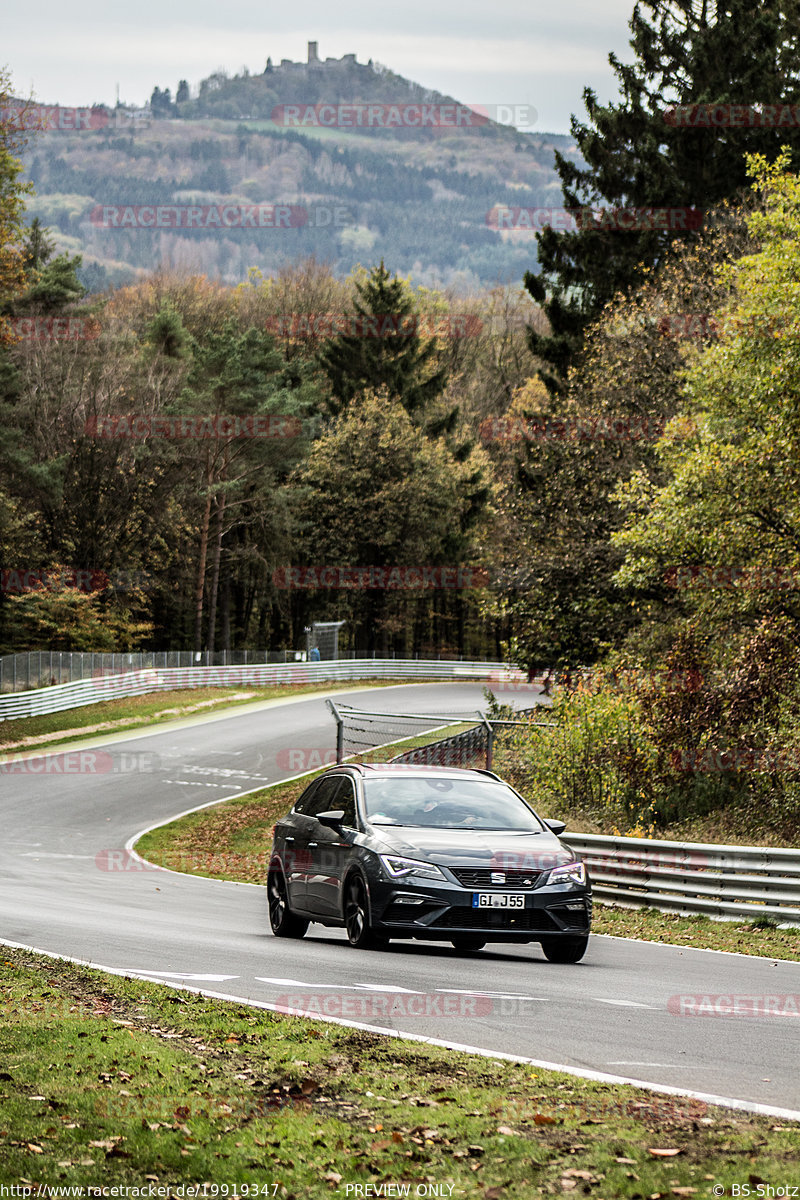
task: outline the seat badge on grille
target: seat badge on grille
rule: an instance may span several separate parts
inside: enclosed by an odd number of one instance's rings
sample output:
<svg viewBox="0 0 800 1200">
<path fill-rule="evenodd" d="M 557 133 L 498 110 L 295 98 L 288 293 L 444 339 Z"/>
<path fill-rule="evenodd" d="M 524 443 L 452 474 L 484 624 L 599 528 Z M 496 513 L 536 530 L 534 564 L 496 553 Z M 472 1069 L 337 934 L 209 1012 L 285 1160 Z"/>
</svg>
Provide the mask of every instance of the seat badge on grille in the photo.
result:
<svg viewBox="0 0 800 1200">
<path fill-rule="evenodd" d="M 491 883 L 501 885 L 506 883 L 506 877 L 505 873 L 499 872 L 491 872 Z"/>
</svg>

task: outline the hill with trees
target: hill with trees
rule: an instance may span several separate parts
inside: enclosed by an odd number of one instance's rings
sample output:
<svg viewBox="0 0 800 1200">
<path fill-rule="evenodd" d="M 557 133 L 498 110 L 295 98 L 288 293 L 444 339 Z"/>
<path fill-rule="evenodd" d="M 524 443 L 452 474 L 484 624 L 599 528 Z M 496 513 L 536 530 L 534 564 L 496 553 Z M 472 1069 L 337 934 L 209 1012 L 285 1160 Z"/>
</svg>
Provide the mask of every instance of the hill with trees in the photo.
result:
<svg viewBox="0 0 800 1200">
<path fill-rule="evenodd" d="M 471 125 L 419 127 L 392 121 L 392 108 L 426 105 L 428 111 L 470 113 L 467 106 L 416 85 L 383 67 L 345 59 L 269 66 L 262 75 L 214 75 L 203 81 L 193 98 L 184 80 L 175 89 L 155 87 L 147 111 L 108 109 L 93 129 L 37 131 L 24 153 L 24 164 L 36 193 L 28 211 L 56 236 L 59 248 L 83 255 L 82 280 L 91 291 L 127 281 L 155 268 L 188 269 L 234 285 L 253 267 L 268 275 L 312 255 L 345 276 L 357 263 L 384 261 L 423 284 L 468 287 L 521 279 L 536 251 L 530 233 L 512 236 L 491 226 L 486 216 L 498 205 L 545 207 L 559 203 L 554 154 L 570 157 L 575 147 L 570 137 L 518 131 L 477 112 Z M 160 205 L 233 206 L 284 205 L 306 210 L 308 216 L 286 228 L 108 227 L 101 209 Z M 314 123 L 313 113 L 323 105 L 350 112 L 341 121 L 357 121 L 351 110 L 369 104 L 380 114 L 375 124 Z"/>
</svg>

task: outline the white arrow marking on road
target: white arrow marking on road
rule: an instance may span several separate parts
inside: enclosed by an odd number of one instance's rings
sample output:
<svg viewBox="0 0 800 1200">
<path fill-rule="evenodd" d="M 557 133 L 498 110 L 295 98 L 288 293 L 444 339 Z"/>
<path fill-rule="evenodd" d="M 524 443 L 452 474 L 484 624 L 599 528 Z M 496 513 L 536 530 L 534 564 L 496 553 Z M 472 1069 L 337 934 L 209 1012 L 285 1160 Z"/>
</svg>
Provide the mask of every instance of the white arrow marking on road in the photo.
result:
<svg viewBox="0 0 800 1200">
<path fill-rule="evenodd" d="M 255 977 L 258 981 L 306 989 L 369 990 L 380 992 L 388 992 L 421 995 L 422 992 L 393 985 L 362 984 L 354 985 L 346 984 L 312 983 L 291 979 L 271 977 Z"/>
<path fill-rule="evenodd" d="M 389 992 L 419 995 L 424 994 L 417 990 L 391 985 L 366 984 L 360 985 L 343 985 L 381 992 Z"/>
<path fill-rule="evenodd" d="M 154 975 L 164 978 L 171 978 L 192 981 L 206 981 L 223 982 L 232 979 L 240 978 L 236 975 L 216 974 L 201 974 L 161 971 L 152 971 L 145 969 L 134 969 L 131 973 L 139 975 Z"/>
<path fill-rule="evenodd" d="M 635 1067 L 652 1067 L 670 1069 L 685 1069 L 690 1066 L 694 1068 L 698 1065 L 696 1062 L 679 1064 L 673 1064 L 653 1062 L 644 1062 L 621 1060 L 609 1060 L 606 1065 L 634 1066 Z M 698 1069 L 706 1070 L 710 1068 L 705 1066 Z"/>
<path fill-rule="evenodd" d="M 436 993 L 447 993 L 474 996 L 474 995 L 499 998 L 520 999 L 543 1001 L 550 1000 L 553 997 L 540 997 L 517 993 L 507 993 L 490 991 L 486 991 L 479 989 L 459 989 L 437 988 Z"/>
<path fill-rule="evenodd" d="M 640 1008 L 651 1009 L 655 1007 L 648 1004 L 626 1000 L 599 998 L 591 998 L 597 1002 L 615 1006 L 628 1007 L 636 1007 Z"/>
<path fill-rule="evenodd" d="M 44 858 L 57 859 L 92 859 L 96 856 L 90 855 L 82 855 L 66 853 L 35 851 L 28 851 L 20 854 L 19 857 L 33 857 L 36 859 Z"/>
</svg>

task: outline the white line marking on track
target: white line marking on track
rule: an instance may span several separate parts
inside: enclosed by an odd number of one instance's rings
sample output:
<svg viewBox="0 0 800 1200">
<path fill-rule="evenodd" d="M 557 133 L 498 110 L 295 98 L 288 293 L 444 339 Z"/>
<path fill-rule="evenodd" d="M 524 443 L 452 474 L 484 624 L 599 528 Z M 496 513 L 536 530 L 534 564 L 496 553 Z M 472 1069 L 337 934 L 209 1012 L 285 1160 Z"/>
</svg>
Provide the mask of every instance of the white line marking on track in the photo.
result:
<svg viewBox="0 0 800 1200">
<path fill-rule="evenodd" d="M 593 997 L 592 999 L 597 1002 L 615 1006 L 626 1007 L 631 1007 L 648 1009 L 652 1009 L 654 1006 L 644 1003 L 630 1001 L 630 1000 Z"/>
<path fill-rule="evenodd" d="M 696 1067 L 696 1063 L 673 1064 L 667 1063 L 620 1060 L 609 1060 L 606 1065 L 613 1066 L 627 1066 L 652 1067 L 670 1069 L 677 1069 L 684 1068 L 688 1065 Z M 703 1070 L 709 1068 L 699 1068 Z"/>
<path fill-rule="evenodd" d="M 158 976 L 159 978 L 176 979 L 201 982 L 223 982 L 241 977 L 236 975 L 216 974 L 201 974 L 151 970 L 138 968 L 132 968 L 130 972 L 139 975 L 152 976 Z"/>
<path fill-rule="evenodd" d="M 267 977 L 255 977 L 258 981 L 281 985 L 307 989 L 369 990 L 379 992 L 402 993 L 421 996 L 422 992 L 393 985 L 365 984 L 345 984 L 313 983 L 291 979 Z"/>
<path fill-rule="evenodd" d="M 504 992 L 488 991 L 480 989 L 462 989 L 438 988 L 434 990 L 438 993 L 444 993 L 474 996 L 481 996 L 498 998 L 521 999 L 541 1001 L 547 1001 L 552 999 L 552 997 L 546 997 L 532 996 L 527 994 Z"/>
<path fill-rule="evenodd" d="M 339 1018 L 320 1016 L 315 1019 L 350 1028 L 355 1028 L 388 1037 L 398 1037 L 407 1040 L 473 1054 L 501 1061 L 517 1062 L 593 1081 L 636 1086 L 640 1089 L 658 1094 L 689 1097 L 736 1110 L 753 1112 L 800 1122 L 800 1111 L 666 1085 L 658 1084 L 585 1068 L 539 1060 L 404 1031 L 397 1031 Z M 118 976 L 130 976 L 131 972 L 75 957 L 43 950 L 37 947 L 0 938 L 0 944 L 40 954 L 51 959 L 68 961 Z M 189 986 L 184 983 L 172 985 L 178 990 L 267 1011 L 280 1011 L 275 1004 Z"/>
<path fill-rule="evenodd" d="M 43 858 L 52 859 L 94 859 L 94 855 L 83 855 L 66 853 L 35 851 L 28 851 L 20 854 L 19 857 L 32 857 L 38 860 Z"/>
</svg>

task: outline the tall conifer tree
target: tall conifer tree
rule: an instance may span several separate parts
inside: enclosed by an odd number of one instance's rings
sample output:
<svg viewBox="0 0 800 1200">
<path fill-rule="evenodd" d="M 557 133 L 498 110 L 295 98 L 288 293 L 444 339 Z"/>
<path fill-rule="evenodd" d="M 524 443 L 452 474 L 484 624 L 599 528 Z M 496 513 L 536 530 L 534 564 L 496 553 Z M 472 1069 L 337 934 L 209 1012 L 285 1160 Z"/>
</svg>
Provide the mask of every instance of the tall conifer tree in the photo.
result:
<svg viewBox="0 0 800 1200">
<path fill-rule="evenodd" d="M 718 124 L 707 110 L 680 111 L 686 106 L 795 106 L 800 100 L 800 3 L 796 0 L 765 0 L 759 7 L 746 0 L 644 0 L 635 6 L 630 23 L 635 62 L 625 65 L 612 53 L 608 58 L 619 81 L 620 99 L 601 106 L 593 89 L 583 91 L 588 118 L 585 124 L 573 116 L 571 126 L 583 163 L 574 162 L 555 152 L 566 207 L 669 209 L 697 208 L 709 219 L 708 211 L 746 186 L 745 153 L 760 152 L 773 160 L 784 143 L 800 150 L 800 113 L 774 112 L 764 124 Z M 561 392 L 568 368 L 575 361 L 586 326 L 618 291 L 626 291 L 645 268 L 660 262 L 672 237 L 693 238 L 693 231 L 650 229 L 612 231 L 583 222 L 576 232 L 545 229 L 537 236 L 540 274 L 526 273 L 525 284 L 533 299 L 544 306 L 552 333 L 530 332 L 531 350 L 544 362 L 540 374 L 552 395 Z"/>
</svg>

